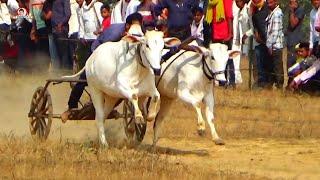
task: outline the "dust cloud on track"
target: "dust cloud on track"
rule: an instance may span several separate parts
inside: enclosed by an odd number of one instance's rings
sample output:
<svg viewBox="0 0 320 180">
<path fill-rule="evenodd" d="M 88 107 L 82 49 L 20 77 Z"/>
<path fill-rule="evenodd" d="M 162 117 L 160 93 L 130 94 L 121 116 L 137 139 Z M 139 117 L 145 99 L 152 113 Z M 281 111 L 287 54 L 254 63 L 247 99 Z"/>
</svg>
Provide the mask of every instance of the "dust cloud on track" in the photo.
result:
<svg viewBox="0 0 320 180">
<path fill-rule="evenodd" d="M 0 108 L 1 112 L 0 119 L 0 133 L 5 134 L 11 134 L 16 136 L 28 138 L 31 137 L 29 129 L 28 116 L 32 96 L 37 87 L 45 85 L 46 79 L 51 78 L 58 78 L 60 75 L 45 75 L 41 74 L 33 75 L 25 75 L 21 74 L 16 76 L 10 75 L 2 75 L 0 77 Z M 49 137 L 50 140 L 61 139 L 79 142 L 80 141 L 97 141 L 97 134 L 95 121 L 68 121 L 67 123 L 63 124 L 60 119 L 53 119 L 51 130 Z M 53 107 L 53 114 L 60 114 L 67 109 L 67 104 L 70 91 L 70 85 L 66 83 L 55 85 L 50 85 L 48 89 L 51 95 Z M 114 121 L 116 120 L 107 120 L 106 123 L 108 140 L 117 144 L 121 144 L 125 137 L 122 125 L 122 120 Z"/>
</svg>

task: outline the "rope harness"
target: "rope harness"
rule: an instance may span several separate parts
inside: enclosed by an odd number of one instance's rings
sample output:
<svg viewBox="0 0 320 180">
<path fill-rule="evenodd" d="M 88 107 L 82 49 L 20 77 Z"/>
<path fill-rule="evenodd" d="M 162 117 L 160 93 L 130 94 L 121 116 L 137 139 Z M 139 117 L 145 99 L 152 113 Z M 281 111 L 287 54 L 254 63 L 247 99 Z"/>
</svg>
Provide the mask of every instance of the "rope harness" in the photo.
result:
<svg viewBox="0 0 320 180">
<path fill-rule="evenodd" d="M 202 68 L 203 72 L 205 75 L 210 81 L 214 80 L 216 75 L 218 74 L 222 74 L 225 72 L 223 71 L 213 72 L 210 68 L 205 59 L 205 57 L 206 56 L 202 55 Z M 186 52 L 188 51 L 185 50 L 182 52 L 171 61 L 166 67 L 160 77 L 157 83 L 156 82 L 156 86 L 157 88 L 159 84 L 165 73 L 168 69 L 173 63 L 174 62 L 182 55 Z M 163 63 L 162 61 L 161 65 Z"/>
</svg>

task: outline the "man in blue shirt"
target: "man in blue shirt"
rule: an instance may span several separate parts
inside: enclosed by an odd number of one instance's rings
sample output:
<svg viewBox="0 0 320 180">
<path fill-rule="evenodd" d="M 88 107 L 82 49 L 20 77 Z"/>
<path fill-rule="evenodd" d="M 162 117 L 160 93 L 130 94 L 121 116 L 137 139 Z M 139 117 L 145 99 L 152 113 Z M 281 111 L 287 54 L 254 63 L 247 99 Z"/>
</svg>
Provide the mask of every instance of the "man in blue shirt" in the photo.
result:
<svg viewBox="0 0 320 180">
<path fill-rule="evenodd" d="M 72 61 L 69 57 L 68 50 L 67 52 L 68 46 L 68 41 L 64 40 L 68 38 L 68 34 L 69 28 L 68 22 L 70 18 L 71 14 L 70 5 L 70 1 L 68 0 L 54 0 L 52 6 L 52 15 L 51 20 L 53 37 L 54 39 L 54 43 L 56 44 L 58 57 L 59 57 L 60 65 L 63 68 L 71 69 L 72 65 Z"/>
<path fill-rule="evenodd" d="M 163 9 L 167 8 L 169 12 L 168 19 L 168 26 L 169 36 L 178 38 L 182 41 L 183 41 L 188 38 L 191 34 L 191 28 L 190 26 L 192 22 L 193 18 L 192 10 L 197 7 L 199 6 L 199 0 L 161 0 L 155 7 L 155 12 L 156 16 L 162 15 L 161 14 Z"/>
<path fill-rule="evenodd" d="M 106 42 L 115 42 L 120 40 L 130 28 L 132 24 L 140 24 L 142 27 L 142 16 L 138 13 L 134 13 L 130 15 L 129 15 L 126 20 L 126 23 L 111 24 L 109 28 L 105 29 L 100 35 L 93 43 L 91 47 L 92 52 L 100 45 Z"/>
<path fill-rule="evenodd" d="M 134 24 L 138 23 L 142 26 L 142 16 L 138 13 L 134 13 L 130 15 L 126 18 L 126 23 L 116 24 L 111 24 L 111 26 L 103 31 L 101 35 L 93 42 L 91 48 L 92 52 L 100 45 L 106 42 L 115 42 L 121 40 L 121 39 L 129 29 L 132 24 Z M 78 107 L 78 103 L 87 84 L 86 82 L 78 82 L 73 88 L 70 95 L 68 103 L 68 110 L 64 112 L 61 116 L 62 121 L 65 122 L 68 120 L 72 109 L 77 109 Z M 86 80 L 86 75 L 85 71 L 81 74 L 79 79 L 84 80 Z"/>
<path fill-rule="evenodd" d="M 125 23 L 119 23 L 115 24 L 111 24 L 108 28 L 104 30 L 92 44 L 91 48 L 92 52 L 100 45 L 106 42 L 113 42 L 118 41 L 123 37 L 125 30 Z"/>
</svg>

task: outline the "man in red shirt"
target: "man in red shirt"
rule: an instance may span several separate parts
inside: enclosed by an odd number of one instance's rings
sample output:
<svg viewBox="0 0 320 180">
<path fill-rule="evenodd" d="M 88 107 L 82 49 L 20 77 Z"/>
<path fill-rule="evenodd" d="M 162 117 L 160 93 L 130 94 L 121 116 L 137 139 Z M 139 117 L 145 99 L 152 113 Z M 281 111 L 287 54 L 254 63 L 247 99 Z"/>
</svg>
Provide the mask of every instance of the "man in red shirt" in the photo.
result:
<svg viewBox="0 0 320 180">
<path fill-rule="evenodd" d="M 233 36 L 233 32 L 232 27 L 233 27 L 232 22 L 233 18 L 232 9 L 232 0 L 219 0 L 217 1 L 223 2 L 224 9 L 224 17 L 219 16 L 219 10 L 218 5 L 215 6 L 212 11 L 213 11 L 212 28 L 212 42 L 216 42 L 221 43 L 228 44 L 230 40 L 231 40 Z"/>
<path fill-rule="evenodd" d="M 233 35 L 233 23 L 232 25 L 233 18 L 232 5 L 233 1 L 231 0 L 208 0 L 206 15 L 206 16 L 205 20 L 207 24 L 211 24 L 211 37 L 212 43 L 220 43 L 224 44 L 229 47 L 227 49 L 231 49 L 231 42 Z M 226 73 L 225 71 L 226 76 L 229 75 L 229 85 L 231 85 L 235 88 L 235 83 L 234 64 L 232 59 L 229 59 L 226 65 Z M 220 82 L 220 85 L 225 85 L 226 82 Z M 222 62 L 220 63 L 224 63 L 226 62 Z"/>
</svg>

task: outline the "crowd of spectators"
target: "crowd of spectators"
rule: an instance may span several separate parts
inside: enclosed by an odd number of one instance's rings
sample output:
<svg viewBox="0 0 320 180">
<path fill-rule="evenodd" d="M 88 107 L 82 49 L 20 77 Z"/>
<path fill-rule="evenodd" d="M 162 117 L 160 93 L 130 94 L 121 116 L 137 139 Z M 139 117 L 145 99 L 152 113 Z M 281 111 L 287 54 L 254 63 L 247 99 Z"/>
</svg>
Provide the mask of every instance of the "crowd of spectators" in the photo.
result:
<svg viewBox="0 0 320 180">
<path fill-rule="evenodd" d="M 242 82 L 240 67 L 241 57 L 246 56 L 253 65 L 255 81 L 254 86 L 259 88 L 272 87 L 282 88 L 285 83 L 290 88 L 294 89 L 304 86 L 312 81 L 316 82 L 319 78 L 319 49 L 320 15 L 320 0 L 309 0 L 313 7 L 310 13 L 310 41 L 306 43 L 302 30 L 303 23 L 306 12 L 298 0 L 288 0 L 289 13 L 288 25 L 285 29 L 283 19 L 284 15 L 279 5 L 279 0 L 152 0 L 121 0 L 113 4 L 105 3 L 95 0 L 1 0 L 0 11 L 0 60 L 4 60 L 17 69 L 32 69 L 45 71 L 49 69 L 52 71 L 64 69 L 76 69 L 84 65 L 86 60 L 99 43 L 95 43 L 99 37 L 112 36 L 112 31 L 123 28 L 116 25 L 125 23 L 128 16 L 137 12 L 141 14 L 143 19 L 143 29 L 147 30 L 156 29 L 163 31 L 166 36 L 176 37 L 183 41 L 192 35 L 197 37 L 197 41 L 200 46 L 210 48 L 210 43 L 222 43 L 229 49 L 241 51 L 241 56 L 229 59 L 226 65 L 225 79 L 219 81 L 219 85 L 235 87 Z M 287 46 L 287 59 L 283 60 L 283 48 Z M 284 72 L 288 72 L 289 78 L 288 82 L 284 82 Z M 320 82 L 311 84 L 319 89 Z M 284 61 L 288 70 L 283 69 Z"/>
</svg>

